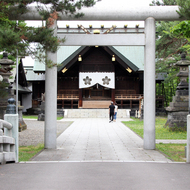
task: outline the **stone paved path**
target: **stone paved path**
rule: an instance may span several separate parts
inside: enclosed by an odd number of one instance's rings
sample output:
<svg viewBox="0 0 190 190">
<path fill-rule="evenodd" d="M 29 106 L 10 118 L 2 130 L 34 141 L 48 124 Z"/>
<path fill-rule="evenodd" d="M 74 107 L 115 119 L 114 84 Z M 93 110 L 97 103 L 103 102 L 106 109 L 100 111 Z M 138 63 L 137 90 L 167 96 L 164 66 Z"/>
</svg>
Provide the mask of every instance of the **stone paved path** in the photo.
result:
<svg viewBox="0 0 190 190">
<path fill-rule="evenodd" d="M 39 155 L 34 158 L 33 161 L 97 161 L 115 161 L 119 162 L 128 161 L 149 161 L 168 162 L 172 162 L 159 152 L 155 150 L 143 150 L 143 140 L 118 120 L 117 122 L 109 123 L 108 119 L 102 118 L 79 118 L 74 121 L 57 139 L 57 150 L 46 150 L 42 151 Z M 66 121 L 70 119 L 64 119 Z"/>
</svg>

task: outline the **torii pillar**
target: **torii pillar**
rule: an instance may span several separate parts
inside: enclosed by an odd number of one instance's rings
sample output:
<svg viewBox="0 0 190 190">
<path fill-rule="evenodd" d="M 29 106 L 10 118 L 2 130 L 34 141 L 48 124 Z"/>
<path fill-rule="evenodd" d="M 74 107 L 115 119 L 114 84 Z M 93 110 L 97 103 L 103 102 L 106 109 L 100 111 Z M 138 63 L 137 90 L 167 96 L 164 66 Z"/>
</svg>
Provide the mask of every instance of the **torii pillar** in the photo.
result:
<svg viewBox="0 0 190 190">
<path fill-rule="evenodd" d="M 155 31 L 155 19 L 152 17 L 148 17 L 145 21 L 145 48 L 144 75 L 144 149 L 155 149 Z"/>
<path fill-rule="evenodd" d="M 45 82 L 45 120 L 44 139 L 44 148 L 49 149 L 56 149 L 57 128 L 57 66 L 54 66 L 50 68 L 46 65 Z M 53 63 L 57 63 L 57 52 L 53 53 L 49 52 L 47 52 L 47 59 L 52 61 Z M 55 20 L 54 25 L 53 25 L 50 27 L 54 29 L 54 33 L 55 37 L 57 34 L 57 23 Z"/>
</svg>

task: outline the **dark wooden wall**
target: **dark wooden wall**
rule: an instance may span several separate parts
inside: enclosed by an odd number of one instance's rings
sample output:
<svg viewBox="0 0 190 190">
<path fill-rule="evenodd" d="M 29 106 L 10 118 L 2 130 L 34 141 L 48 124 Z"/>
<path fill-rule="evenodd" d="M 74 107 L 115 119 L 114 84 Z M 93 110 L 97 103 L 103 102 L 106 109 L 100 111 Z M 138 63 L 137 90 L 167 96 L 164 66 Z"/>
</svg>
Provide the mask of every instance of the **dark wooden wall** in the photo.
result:
<svg viewBox="0 0 190 190">
<path fill-rule="evenodd" d="M 112 56 L 108 55 L 107 54 L 102 48 L 98 48 L 92 47 L 90 51 L 84 58 L 80 65 L 79 70 L 81 72 L 114 72 L 114 65 L 112 64 L 111 57 Z"/>
<path fill-rule="evenodd" d="M 73 66 L 69 68 L 67 72 L 63 74 L 62 72 L 58 73 L 58 92 L 59 94 L 59 90 L 64 90 L 68 89 L 77 90 L 79 89 L 79 72 L 115 72 L 115 89 L 118 90 L 134 90 L 136 94 L 142 94 L 143 88 L 143 84 L 142 79 L 138 76 L 140 76 L 140 73 L 136 72 L 128 73 L 117 61 L 113 62 L 112 62 L 111 58 L 113 57 L 109 55 L 104 49 L 100 47 L 98 48 L 92 47 L 86 54 L 82 56 L 82 61 L 80 62 L 77 61 Z"/>
<path fill-rule="evenodd" d="M 138 72 L 134 72 L 130 73 L 123 68 L 120 64 L 116 62 L 115 65 L 115 89 L 128 90 L 134 90 L 136 94 L 141 94 L 142 92 L 142 90 L 141 85 L 142 85 L 139 74 Z"/>
<path fill-rule="evenodd" d="M 45 81 L 35 81 L 31 84 L 33 85 L 32 88 L 32 92 L 33 90 L 32 95 L 32 99 L 37 99 L 41 98 L 41 93 L 44 93 L 45 91 Z"/>
</svg>

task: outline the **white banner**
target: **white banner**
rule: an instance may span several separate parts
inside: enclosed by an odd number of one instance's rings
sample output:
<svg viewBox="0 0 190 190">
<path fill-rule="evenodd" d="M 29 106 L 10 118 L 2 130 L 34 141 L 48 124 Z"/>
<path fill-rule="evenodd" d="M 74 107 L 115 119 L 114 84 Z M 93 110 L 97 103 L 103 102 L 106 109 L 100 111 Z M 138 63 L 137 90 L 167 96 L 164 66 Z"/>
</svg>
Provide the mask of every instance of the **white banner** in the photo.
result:
<svg viewBox="0 0 190 190">
<path fill-rule="evenodd" d="M 80 72 L 79 75 L 79 88 L 87 88 L 92 86 L 98 83 L 99 84 L 105 87 L 115 89 L 115 74 L 114 72 L 106 73 L 102 73 L 94 72 L 96 73 L 90 72 L 92 73 L 84 72 Z"/>
</svg>

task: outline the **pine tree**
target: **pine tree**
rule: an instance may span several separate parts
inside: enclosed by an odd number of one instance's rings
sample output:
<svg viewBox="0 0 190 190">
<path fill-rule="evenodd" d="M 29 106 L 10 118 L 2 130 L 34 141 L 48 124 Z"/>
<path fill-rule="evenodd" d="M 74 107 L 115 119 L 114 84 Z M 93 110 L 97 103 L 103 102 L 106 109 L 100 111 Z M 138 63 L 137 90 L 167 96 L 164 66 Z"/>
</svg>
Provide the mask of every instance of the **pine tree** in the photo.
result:
<svg viewBox="0 0 190 190">
<path fill-rule="evenodd" d="M 177 0 L 177 3 L 179 7 L 179 11 L 178 12 L 181 16 L 182 17 L 188 20 L 190 20 L 190 0 Z"/>
<path fill-rule="evenodd" d="M 20 56 L 32 55 L 36 57 L 41 60 L 42 59 L 48 61 L 44 56 L 46 51 L 56 52 L 60 43 L 65 41 L 62 39 L 58 39 L 58 37 L 53 36 L 53 30 L 49 28 L 53 23 L 59 17 L 58 12 L 69 15 L 75 17 L 82 17 L 83 13 L 78 14 L 76 10 L 80 10 L 83 7 L 89 7 L 94 5 L 98 0 L 76 0 L 78 1 L 70 0 L 62 0 L 64 1 L 56 0 L 52 1 L 48 0 L 39 0 L 35 1 L 31 0 L 7 0 L 5 1 L 0 1 L 0 52 L 5 51 L 10 54 L 15 56 L 17 51 Z M 24 21 L 15 22 L 9 19 L 11 18 L 15 20 L 21 15 L 28 12 L 28 6 L 32 3 L 36 3 L 36 9 L 41 16 L 43 21 L 46 21 L 46 25 L 41 27 L 36 28 L 32 27 L 28 27 Z M 31 48 L 29 44 L 34 43 L 36 44 L 35 48 Z"/>
<path fill-rule="evenodd" d="M 176 62 L 181 59 L 180 56 L 180 52 L 181 54 L 184 50 L 188 52 L 189 42 L 187 37 L 188 33 L 188 29 L 185 36 L 183 32 L 185 27 L 187 29 L 188 27 L 184 26 L 183 22 L 188 22 L 186 21 L 181 22 L 179 21 L 168 22 L 164 21 L 158 21 L 160 22 L 156 22 L 156 56 L 157 60 L 156 65 L 156 73 L 166 73 L 164 82 L 160 85 L 160 88 L 157 84 L 157 92 L 162 93 L 156 95 L 164 95 L 165 97 L 165 106 L 168 106 L 169 102 L 173 101 L 172 100 L 172 96 L 176 94 L 175 93 L 176 87 L 179 82 L 178 77 L 175 75 L 179 72 L 179 68 L 175 66 Z M 151 5 L 154 6 L 176 5 L 177 5 L 178 1 L 179 0 L 164 0 L 162 1 L 154 0 Z M 158 89 L 162 88 L 162 90 Z"/>
</svg>

